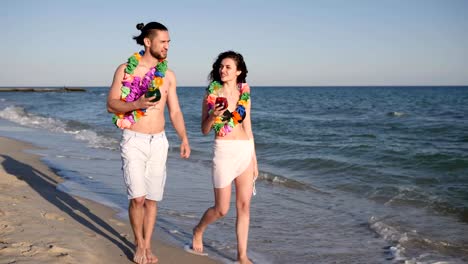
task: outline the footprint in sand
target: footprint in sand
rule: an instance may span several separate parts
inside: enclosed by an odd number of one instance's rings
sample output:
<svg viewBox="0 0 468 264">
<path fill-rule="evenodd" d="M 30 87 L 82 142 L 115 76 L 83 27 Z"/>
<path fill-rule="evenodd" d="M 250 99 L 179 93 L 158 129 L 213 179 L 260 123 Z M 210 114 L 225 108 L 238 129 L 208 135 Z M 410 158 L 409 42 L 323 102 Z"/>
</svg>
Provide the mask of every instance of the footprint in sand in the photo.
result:
<svg viewBox="0 0 468 264">
<path fill-rule="evenodd" d="M 71 251 L 71 250 L 61 247 L 54 245 L 49 245 L 48 253 L 52 254 L 58 257 L 61 257 L 69 255 L 69 254 Z"/>
<path fill-rule="evenodd" d="M 1 253 L 6 255 L 27 256 L 29 257 L 34 255 L 38 252 L 37 251 L 31 243 L 27 242 L 16 242 L 18 243 L 14 243 L 10 244 L 4 243 L 4 247 L 0 251 Z"/>
<path fill-rule="evenodd" d="M 46 219 L 51 220 L 64 221 L 65 219 L 64 217 L 58 214 L 52 213 L 41 213 L 41 216 Z"/>
<path fill-rule="evenodd" d="M 6 222 L 0 221 L 0 234 L 4 234 L 13 232 L 15 229 L 11 224 Z"/>
</svg>

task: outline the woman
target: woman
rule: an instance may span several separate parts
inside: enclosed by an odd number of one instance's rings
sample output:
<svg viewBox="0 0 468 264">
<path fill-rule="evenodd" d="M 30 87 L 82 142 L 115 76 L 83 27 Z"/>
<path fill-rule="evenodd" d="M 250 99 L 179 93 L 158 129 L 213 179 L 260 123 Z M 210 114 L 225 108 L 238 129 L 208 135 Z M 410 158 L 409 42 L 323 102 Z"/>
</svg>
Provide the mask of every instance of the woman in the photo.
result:
<svg viewBox="0 0 468 264">
<path fill-rule="evenodd" d="M 237 245 L 237 258 L 240 263 L 252 263 L 247 256 L 247 249 L 250 212 L 250 203 L 254 187 L 255 180 L 258 175 L 257 161 L 254 146 L 254 142 L 251 124 L 250 89 L 246 82 L 247 68 L 242 55 L 231 50 L 220 54 L 213 65 L 209 78 L 212 82 L 208 88 L 203 103 L 201 129 L 205 136 L 213 129 L 215 133 L 213 165 L 213 181 L 215 202 L 214 206 L 207 209 L 197 226 L 193 230 L 192 250 L 198 253 L 203 253 L 203 234 L 208 225 L 225 216 L 229 209 L 231 194 L 231 185 L 233 180 L 236 188 L 236 202 L 237 218 L 236 223 Z"/>
</svg>

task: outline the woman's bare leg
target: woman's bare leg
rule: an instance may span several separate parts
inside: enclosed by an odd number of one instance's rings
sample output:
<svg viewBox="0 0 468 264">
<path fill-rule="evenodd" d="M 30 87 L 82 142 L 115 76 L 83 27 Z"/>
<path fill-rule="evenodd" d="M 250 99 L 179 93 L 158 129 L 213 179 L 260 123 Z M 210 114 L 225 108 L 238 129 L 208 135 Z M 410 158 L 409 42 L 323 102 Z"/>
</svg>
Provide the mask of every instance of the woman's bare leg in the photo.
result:
<svg viewBox="0 0 468 264">
<path fill-rule="evenodd" d="M 198 224 L 193 230 L 193 236 L 192 245 L 193 249 L 197 252 L 203 252 L 203 234 L 206 229 L 208 225 L 225 216 L 229 210 L 229 206 L 231 194 L 231 184 L 223 188 L 214 188 L 215 204 L 214 206 L 207 209 L 200 220 Z"/>
<path fill-rule="evenodd" d="M 250 206 L 253 189 L 253 163 L 251 163 L 247 169 L 239 176 L 235 179 L 236 193 L 236 208 L 237 212 L 236 227 L 236 231 L 238 246 L 237 244 L 238 254 L 238 260 L 240 264 L 248 263 L 252 263 L 248 258 L 247 253 L 248 237 L 250 218 Z"/>
</svg>

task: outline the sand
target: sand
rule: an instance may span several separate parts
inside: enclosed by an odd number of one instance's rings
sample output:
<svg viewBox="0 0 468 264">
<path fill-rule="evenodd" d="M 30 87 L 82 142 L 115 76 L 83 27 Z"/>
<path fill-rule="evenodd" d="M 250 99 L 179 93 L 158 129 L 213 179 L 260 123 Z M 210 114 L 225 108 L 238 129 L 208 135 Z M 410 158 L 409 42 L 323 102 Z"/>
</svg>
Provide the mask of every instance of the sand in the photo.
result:
<svg viewBox="0 0 468 264">
<path fill-rule="evenodd" d="M 133 263 L 131 259 L 133 255 L 133 237 L 129 222 L 115 218 L 117 211 L 86 199 L 69 195 L 56 189 L 56 185 L 63 180 L 41 161 L 38 156 L 24 151 L 35 147 L 27 143 L 0 137 L 0 264 L 7 263 L 32 263 L 36 264 L 47 263 Z M 182 246 L 178 247 L 153 240 L 152 250 L 159 258 L 159 263 L 218 263 L 208 257 L 196 256 L 183 251 Z"/>
</svg>

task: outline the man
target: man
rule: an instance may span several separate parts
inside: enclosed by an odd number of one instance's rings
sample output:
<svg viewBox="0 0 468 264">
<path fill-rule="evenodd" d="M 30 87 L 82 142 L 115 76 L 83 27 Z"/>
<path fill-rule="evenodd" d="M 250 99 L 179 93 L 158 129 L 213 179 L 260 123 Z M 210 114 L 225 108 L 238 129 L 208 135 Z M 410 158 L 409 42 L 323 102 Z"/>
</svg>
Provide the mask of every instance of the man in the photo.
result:
<svg viewBox="0 0 468 264">
<path fill-rule="evenodd" d="M 157 258 L 151 251 L 151 239 L 157 215 L 157 201 L 162 200 L 166 175 L 166 164 L 168 145 L 164 130 L 165 123 L 164 110 L 166 103 L 168 108 L 170 119 L 181 141 L 180 154 L 182 158 L 188 158 L 190 154 L 190 147 L 186 133 L 183 115 L 180 108 L 176 91 L 176 78 L 173 72 L 167 68 L 166 60 L 170 39 L 168 30 L 163 24 L 152 22 L 145 25 L 140 23 L 136 26 L 142 33 L 134 38 L 137 43 L 144 46 L 144 50 L 131 56 L 128 61 L 117 68 L 107 100 L 107 108 L 109 112 L 115 114 L 113 118 L 115 124 L 123 130 L 121 146 L 122 167 L 129 200 L 129 216 L 135 239 L 136 248 L 133 261 L 137 263 L 157 263 Z"/>
</svg>

